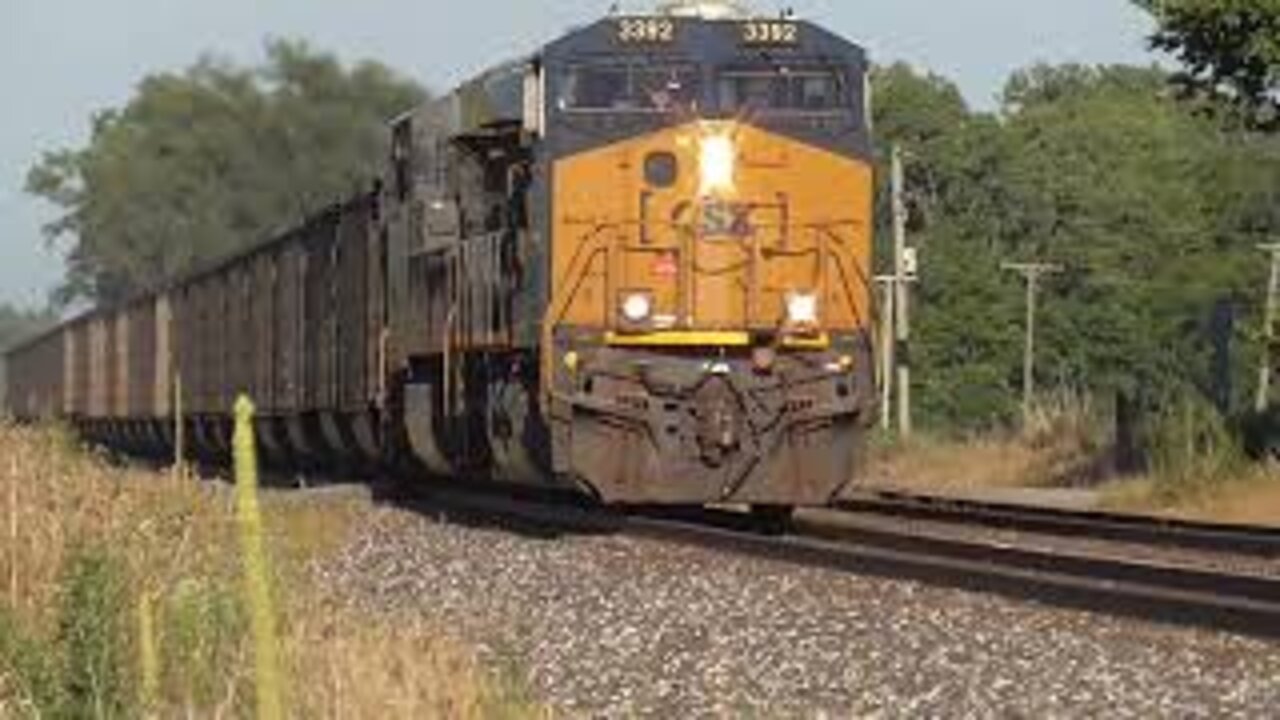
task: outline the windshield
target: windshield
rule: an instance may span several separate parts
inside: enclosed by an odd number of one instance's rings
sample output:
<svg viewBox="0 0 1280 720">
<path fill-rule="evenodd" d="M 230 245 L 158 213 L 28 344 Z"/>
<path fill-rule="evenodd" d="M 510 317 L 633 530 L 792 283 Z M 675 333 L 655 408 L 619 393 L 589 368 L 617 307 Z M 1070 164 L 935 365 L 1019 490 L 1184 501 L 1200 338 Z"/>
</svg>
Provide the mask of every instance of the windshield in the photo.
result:
<svg viewBox="0 0 1280 720">
<path fill-rule="evenodd" d="M 610 64 L 577 66 L 569 69 L 564 78 L 559 101 L 559 109 L 575 111 L 643 112 L 666 112 L 679 109 L 688 110 L 696 109 L 700 85 L 698 73 L 694 67 L 685 65 L 621 64 Z"/>
<path fill-rule="evenodd" d="M 795 69 L 782 67 L 767 69 L 733 70 L 721 72 L 718 83 L 719 104 L 722 111 L 754 110 L 763 111 L 837 112 L 849 107 L 848 93 L 841 73 L 831 69 Z"/>
</svg>

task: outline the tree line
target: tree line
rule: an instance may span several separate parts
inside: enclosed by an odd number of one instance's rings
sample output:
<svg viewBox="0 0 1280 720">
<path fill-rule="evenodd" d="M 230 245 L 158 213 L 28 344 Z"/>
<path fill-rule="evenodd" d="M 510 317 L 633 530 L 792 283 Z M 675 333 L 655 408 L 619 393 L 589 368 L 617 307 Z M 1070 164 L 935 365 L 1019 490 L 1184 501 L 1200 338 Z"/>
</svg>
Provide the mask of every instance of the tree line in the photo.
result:
<svg viewBox="0 0 1280 720">
<path fill-rule="evenodd" d="M 372 61 L 346 67 L 333 55 L 316 51 L 300 41 L 269 41 L 264 65 L 248 69 L 208 56 L 184 72 L 155 74 L 142 81 L 127 106 L 95 115 L 88 147 L 47 152 L 27 177 L 27 191 L 53 203 L 62 213 L 44 229 L 47 239 L 66 250 L 66 279 L 57 292 L 57 301 L 116 302 L 169 277 L 264 240 L 321 208 L 365 189 L 382 168 L 388 119 L 423 100 L 427 94 L 419 85 Z"/>
<path fill-rule="evenodd" d="M 897 65 L 878 71 L 878 135 L 909 148 L 908 172 L 914 236 L 922 255 L 916 364 L 920 369 L 920 401 L 927 420 L 956 428 L 1009 420 L 1016 410 L 1021 379 L 1023 300 L 1018 278 L 1001 271 L 1002 261 L 1047 259 L 1065 268 L 1046 285 L 1039 337 L 1041 384 L 1102 393 L 1144 405 L 1194 390 L 1229 408 L 1247 388 L 1239 379 L 1256 364 L 1259 293 L 1265 281 L 1265 262 L 1256 247 L 1280 231 L 1280 144 L 1274 136 L 1224 130 L 1216 119 L 1191 114 L 1166 92 L 1168 77 L 1156 68 L 1060 66 L 1032 68 L 1011 78 L 994 113 L 971 111 L 950 82 Z"/>
<path fill-rule="evenodd" d="M 52 325 L 68 308 L 113 304 L 211 261 L 267 239 L 323 207 L 368 187 L 386 153 L 386 120 L 428 97 L 421 85 L 374 61 L 348 65 L 299 41 L 274 40 L 267 43 L 265 63 L 247 68 L 209 55 L 182 72 L 152 74 L 141 81 L 127 105 L 95 114 L 87 146 L 46 152 L 27 174 L 26 190 L 56 206 L 59 215 L 43 229 L 46 241 L 65 256 L 65 273 L 46 310 L 30 311 L 0 304 L 0 351 Z"/>
<path fill-rule="evenodd" d="M 1020 277 L 1001 271 L 1004 261 L 1050 261 L 1065 269 L 1045 284 L 1037 338 L 1038 385 L 1094 398 L 1123 434 L 1141 444 L 1162 415 L 1191 406 L 1225 422 L 1244 420 L 1263 351 L 1261 314 L 1268 261 L 1256 245 L 1280 239 L 1280 137 L 1275 133 L 1280 79 L 1280 5 L 1270 0 L 1173 0 L 1142 2 L 1161 23 L 1151 44 L 1179 58 L 1183 69 L 1173 72 L 1151 67 L 1036 66 L 1010 77 L 993 112 L 968 108 L 954 82 L 898 64 L 876 71 L 876 134 L 880 148 L 896 142 L 907 148 L 912 235 L 923 256 L 912 361 L 917 370 L 915 391 L 924 425 L 952 431 L 972 431 L 1013 424 L 1020 409 L 1024 302 Z M 879 238 L 888 241 L 888 198 L 881 189 Z"/>
<path fill-rule="evenodd" d="M 1135 0 L 1159 21 L 1151 45 L 1175 58 L 1179 68 L 1065 65 L 1032 67 L 1010 77 L 994 111 L 972 109 L 951 80 L 897 64 L 875 70 L 875 134 L 882 156 L 895 141 L 907 149 L 911 234 L 923 253 L 914 355 L 921 420 L 939 431 L 974 431 L 1013 423 L 1020 398 L 1022 296 L 1017 277 L 1000 271 L 1005 260 L 1048 260 L 1065 267 L 1045 288 L 1039 345 L 1039 383 L 1105 399 L 1118 416 L 1139 416 L 1194 397 L 1227 417 L 1244 405 L 1260 355 L 1260 302 L 1266 262 L 1254 246 L 1280 235 L 1280 6 L 1273 0 Z M 56 301 L 111 303 L 206 261 L 263 240 L 315 209 L 366 185 L 384 156 L 385 120 L 428 96 L 422 87 L 375 62 L 349 66 L 300 42 L 274 41 L 261 68 L 245 68 L 207 57 L 183 72 L 145 78 L 126 107 L 97 114 L 88 146 L 47 153 L 28 175 L 28 190 L 61 209 L 45 235 L 67 254 L 67 275 Z M 885 245 L 889 202 L 881 196 L 878 242 Z"/>
</svg>

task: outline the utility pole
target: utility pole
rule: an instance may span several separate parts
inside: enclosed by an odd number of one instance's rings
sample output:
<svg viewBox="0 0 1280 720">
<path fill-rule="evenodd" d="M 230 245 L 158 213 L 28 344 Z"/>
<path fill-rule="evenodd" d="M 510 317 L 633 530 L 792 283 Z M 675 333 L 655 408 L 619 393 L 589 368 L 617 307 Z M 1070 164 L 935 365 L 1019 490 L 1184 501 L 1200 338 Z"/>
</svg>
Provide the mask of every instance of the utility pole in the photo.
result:
<svg viewBox="0 0 1280 720">
<path fill-rule="evenodd" d="M 1018 272 L 1024 276 L 1026 288 L 1026 309 L 1023 384 L 1023 406 L 1024 424 L 1028 424 L 1032 416 L 1035 393 L 1035 342 L 1037 299 L 1040 280 L 1044 275 L 1061 272 L 1062 266 L 1046 263 L 1005 263 L 1002 267 L 1007 271 Z"/>
<path fill-rule="evenodd" d="M 892 204 L 894 247 L 894 326 L 896 337 L 898 403 L 898 427 L 901 438 L 906 439 L 912 435 L 911 397 L 911 373 L 908 263 L 906 240 L 907 208 L 905 198 L 905 185 L 902 152 L 901 146 L 895 144 L 892 149 Z"/>
<path fill-rule="evenodd" d="M 1258 413 L 1265 412 L 1270 402 L 1273 358 L 1272 351 L 1275 338 L 1275 329 L 1278 299 L 1280 292 L 1280 243 L 1260 244 L 1259 249 L 1271 255 L 1270 274 L 1267 292 L 1263 333 L 1264 343 L 1259 373 L 1259 380 L 1255 408 Z"/>
<path fill-rule="evenodd" d="M 897 277 L 893 275 L 882 275 L 875 278 L 882 291 L 879 316 L 880 376 L 881 402 L 881 429 L 887 433 L 891 427 L 893 413 L 892 400 L 895 351 L 894 346 L 895 341 L 893 315 L 894 311 L 894 298 Z"/>
</svg>

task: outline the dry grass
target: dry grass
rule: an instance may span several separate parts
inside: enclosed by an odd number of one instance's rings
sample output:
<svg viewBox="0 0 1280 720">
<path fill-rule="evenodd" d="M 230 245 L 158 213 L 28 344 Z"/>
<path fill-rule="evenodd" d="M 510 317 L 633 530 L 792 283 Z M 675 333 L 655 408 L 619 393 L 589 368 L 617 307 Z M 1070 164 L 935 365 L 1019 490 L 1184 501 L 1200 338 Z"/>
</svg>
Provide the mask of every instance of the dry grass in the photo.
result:
<svg viewBox="0 0 1280 720">
<path fill-rule="evenodd" d="M 871 485 L 912 491 L 964 493 L 990 489 L 1063 487 L 1082 483 L 1099 488 L 1101 507 L 1113 510 L 1221 522 L 1280 525 L 1280 466 L 1243 463 L 1240 468 L 1223 475 L 1206 470 L 1178 476 L 1151 475 L 1107 480 L 1104 474 L 1107 459 L 1065 436 L 1063 442 L 1039 443 L 1022 436 L 1010 434 L 975 438 L 966 442 L 925 438 L 883 449 L 871 468 Z"/>
<path fill-rule="evenodd" d="M 965 439 L 945 439 L 923 436 L 887 447 L 878 452 L 870 469 L 871 482 L 877 486 L 926 491 L 969 491 L 985 489 L 1066 487 L 1092 484 L 1100 478 L 1107 462 L 1105 454 L 1070 434 L 1048 435 L 1009 433 L 994 433 Z"/>
<path fill-rule="evenodd" d="M 505 718 L 550 717 L 549 713 L 537 710 L 519 688 L 484 670 L 454 643 L 440 641 L 439 630 L 411 617 L 357 620 L 349 609 L 333 606 L 317 606 L 300 615 L 289 636 L 292 675 L 314 678 L 305 695 L 293 698 L 298 717 L 336 719 L 363 717 L 394 718 Z"/>
<path fill-rule="evenodd" d="M 884 450 L 870 468 L 871 479 L 876 485 L 904 489 L 938 491 L 967 491 L 988 488 L 1024 487 L 1036 484 L 1033 478 L 1042 476 L 1040 457 L 1033 449 L 1014 438 L 979 437 L 968 441 L 943 440 L 927 437 L 920 437 Z"/>
<path fill-rule="evenodd" d="M 235 555 L 224 551 L 226 531 L 230 526 L 230 511 L 225 496 L 170 476 L 112 467 L 100 457 L 82 453 L 68 433 L 60 430 L 31 430 L 0 425 L 0 457 L 6 458 L 0 470 L 3 490 L 1 501 L 9 531 L 4 538 L 3 572 L 9 579 L 8 605 L 12 611 L 42 627 L 48 624 L 56 607 L 67 557 L 77 548 L 102 548 L 127 561 L 128 569 L 142 587 L 175 585 L 194 572 L 210 578 L 230 577 L 235 568 Z"/>
<path fill-rule="evenodd" d="M 1187 486 L 1183 489 L 1170 489 L 1167 481 L 1153 477 L 1130 478 L 1113 481 L 1103 486 L 1102 503 L 1106 508 L 1121 511 L 1147 513 L 1195 520 L 1280 526 L 1280 465 L 1250 465 L 1235 476 Z"/>
<path fill-rule="evenodd" d="M 38 717 L 54 715 L 230 717 L 248 714 L 252 709 L 251 650 L 242 598 L 232 492 L 226 485 L 195 482 L 175 475 L 113 465 L 79 448 L 65 431 L 20 428 L 0 423 L 0 700 L 0 717 Z M 313 497 L 268 494 L 262 498 L 274 592 L 282 620 L 281 652 L 287 670 L 286 697 L 294 717 L 528 717 L 538 713 L 513 687 L 488 675 L 465 649 L 433 629 L 402 618 L 367 617 L 355 611 L 334 609 L 341 603 L 315 584 L 306 565 L 341 547 L 368 509 L 364 498 L 339 493 Z"/>
<path fill-rule="evenodd" d="M 960 439 L 919 436 L 908 442 L 889 445 L 878 452 L 870 469 L 874 484 L 905 489 L 936 491 L 969 491 L 989 488 L 1056 487 L 1085 484 L 1098 480 L 1107 460 L 1096 414 L 1087 398 L 1064 393 L 1051 396 L 1037 408 L 1026 428 L 1020 431 L 996 432 Z"/>
<path fill-rule="evenodd" d="M 1148 477 L 1113 481 L 1104 487 L 1102 504 L 1117 509 L 1226 522 L 1280 525 L 1280 466 L 1274 462 L 1259 462 L 1249 459 L 1241 447 L 1239 439 L 1216 412 L 1202 401 L 1190 399 L 1166 411 L 1154 431 L 1151 470 Z"/>
</svg>

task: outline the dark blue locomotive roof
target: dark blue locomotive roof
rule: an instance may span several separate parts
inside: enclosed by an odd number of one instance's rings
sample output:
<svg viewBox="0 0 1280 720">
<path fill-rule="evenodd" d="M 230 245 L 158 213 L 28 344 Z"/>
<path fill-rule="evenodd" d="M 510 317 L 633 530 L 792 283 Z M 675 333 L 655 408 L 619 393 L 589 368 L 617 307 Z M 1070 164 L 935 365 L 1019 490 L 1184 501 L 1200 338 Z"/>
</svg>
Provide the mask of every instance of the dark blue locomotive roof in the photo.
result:
<svg viewBox="0 0 1280 720">
<path fill-rule="evenodd" d="M 630 137 L 640 132 L 685 121 L 679 114 L 620 114 L 590 123 L 561 107 L 567 71 L 576 66 L 595 64 L 663 65 L 680 62 L 700 69 L 707 81 L 701 84 L 700 117 L 735 117 L 843 154 L 867 157 L 870 152 L 867 93 L 863 82 L 869 63 L 864 48 L 810 21 L 766 18 L 715 20 L 677 16 L 612 16 L 568 32 L 532 54 L 479 73 L 453 90 L 412 111 L 416 133 L 429 137 L 465 135 L 503 124 L 529 123 L 530 112 L 541 112 L 546 152 L 557 157 Z M 744 118 L 717 106 L 715 73 L 722 69 L 781 68 L 792 65 L 837 68 L 845 82 L 844 118 L 765 114 Z M 656 20 L 671 23 L 671 37 L 660 42 L 624 42 L 620 37 L 621 24 Z M 751 23 L 781 23 L 796 28 L 793 43 L 744 43 L 743 27 Z M 542 70 L 544 77 L 539 84 L 530 84 L 531 70 Z"/>
<path fill-rule="evenodd" d="M 729 64 L 753 57 L 826 57 L 833 61 L 865 65 L 867 60 L 865 50 L 860 46 L 810 21 L 789 19 L 778 21 L 797 25 L 801 32 L 794 43 L 748 45 L 743 42 L 740 29 L 745 22 L 773 22 L 772 18 L 716 20 L 675 16 L 668 17 L 675 25 L 673 39 L 668 42 L 627 44 L 618 42 L 618 24 L 622 21 L 639 18 L 618 16 L 605 18 L 584 27 L 572 31 L 546 45 L 542 54 L 546 62 L 569 61 L 594 56 L 681 56 L 716 65 Z"/>
<path fill-rule="evenodd" d="M 739 120 L 837 152 L 863 158 L 870 157 L 869 101 L 865 83 L 869 62 L 864 48 L 812 22 L 786 19 L 711 20 L 687 17 L 661 18 L 672 23 L 673 32 L 668 41 L 627 43 L 620 40 L 620 24 L 649 18 L 611 17 L 572 32 L 545 46 L 541 59 L 546 72 L 545 91 L 549 149 L 553 156 L 568 154 L 629 137 L 651 128 L 680 123 L 688 119 L 677 113 L 640 115 L 590 121 L 562 106 L 567 70 L 579 65 L 631 63 L 641 67 L 683 63 L 700 71 L 699 117 Z M 723 107 L 716 88 L 720 71 L 757 69 L 784 72 L 790 68 L 827 68 L 837 71 L 844 84 L 841 112 L 832 114 L 767 112 L 743 113 L 739 109 Z M 744 41 L 744 28 L 753 23 L 767 28 L 789 27 L 796 33 L 789 43 L 751 43 Z"/>
</svg>

